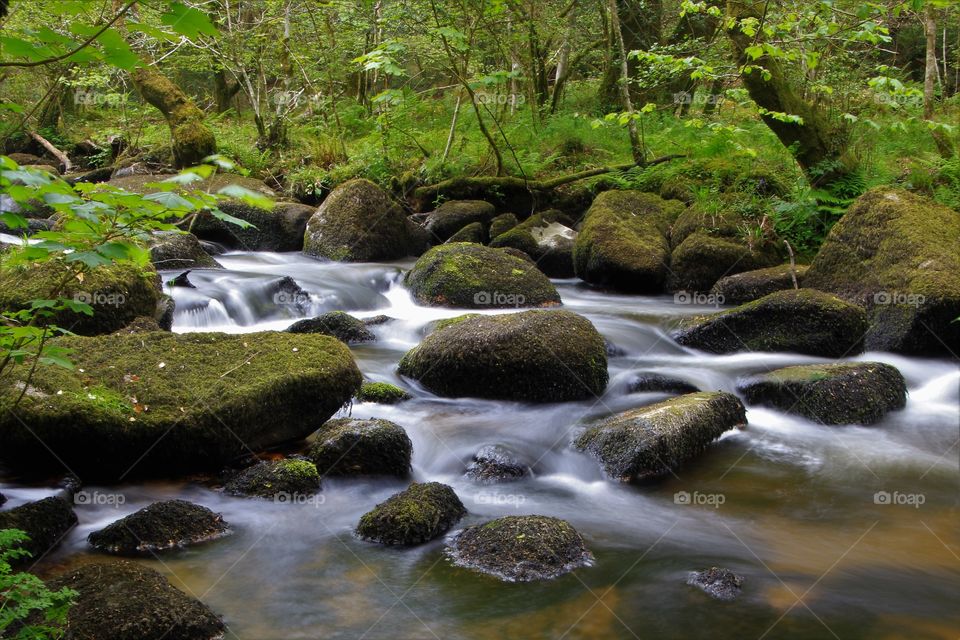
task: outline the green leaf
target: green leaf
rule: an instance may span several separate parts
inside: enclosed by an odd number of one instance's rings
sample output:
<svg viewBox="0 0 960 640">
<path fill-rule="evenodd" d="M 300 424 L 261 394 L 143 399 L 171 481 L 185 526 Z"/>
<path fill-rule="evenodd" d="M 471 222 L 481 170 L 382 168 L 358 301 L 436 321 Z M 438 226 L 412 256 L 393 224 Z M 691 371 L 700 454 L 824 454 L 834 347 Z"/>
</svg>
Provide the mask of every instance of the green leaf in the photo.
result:
<svg viewBox="0 0 960 640">
<path fill-rule="evenodd" d="M 269 197 L 236 184 L 231 184 L 220 189 L 217 193 L 220 195 L 239 199 L 251 206 L 263 209 L 272 210 L 274 203 Z"/>
<path fill-rule="evenodd" d="M 217 219 L 235 225 L 242 229 L 251 228 L 255 228 L 253 224 L 225 213 L 218 209 L 213 209 L 209 212 Z"/>
<path fill-rule="evenodd" d="M 169 27 L 176 32 L 191 39 L 197 39 L 201 34 L 214 37 L 218 35 L 218 31 L 205 13 L 179 2 L 172 2 L 165 13 L 161 15 L 161 23 Z"/>
</svg>

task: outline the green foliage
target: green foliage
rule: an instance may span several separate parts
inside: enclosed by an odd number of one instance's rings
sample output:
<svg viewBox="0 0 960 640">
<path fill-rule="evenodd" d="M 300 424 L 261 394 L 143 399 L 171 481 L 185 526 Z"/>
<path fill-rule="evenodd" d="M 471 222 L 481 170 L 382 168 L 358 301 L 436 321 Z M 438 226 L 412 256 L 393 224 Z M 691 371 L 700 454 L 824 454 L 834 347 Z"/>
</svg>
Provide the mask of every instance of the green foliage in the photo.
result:
<svg viewBox="0 0 960 640">
<path fill-rule="evenodd" d="M 19 545 L 29 540 L 25 532 L 16 529 L 0 530 L 0 637 L 16 640 L 54 640 L 63 637 L 68 611 L 73 600 L 78 594 L 74 591 L 66 588 L 53 592 L 36 576 L 25 572 L 13 572 L 11 564 L 15 560 L 30 556 L 29 552 L 19 548 Z"/>
</svg>

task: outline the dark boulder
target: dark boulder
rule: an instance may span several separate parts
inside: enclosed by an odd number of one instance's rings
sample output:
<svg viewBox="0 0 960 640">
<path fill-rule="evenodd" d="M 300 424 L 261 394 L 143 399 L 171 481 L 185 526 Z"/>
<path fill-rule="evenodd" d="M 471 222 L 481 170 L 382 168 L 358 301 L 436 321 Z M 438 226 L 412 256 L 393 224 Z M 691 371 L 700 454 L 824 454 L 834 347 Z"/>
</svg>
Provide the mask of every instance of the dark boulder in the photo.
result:
<svg viewBox="0 0 960 640">
<path fill-rule="evenodd" d="M 364 539 L 388 545 L 410 546 L 424 543 L 443 535 L 466 514 L 466 509 L 450 486 L 434 482 L 412 484 L 407 489 L 392 496 L 362 517 L 357 528 L 357 534 Z"/>
<path fill-rule="evenodd" d="M 694 393 L 700 391 L 696 386 L 683 380 L 654 373 L 641 373 L 634 377 L 628 384 L 628 393 L 649 392 L 676 393 L 684 394 L 689 393 Z"/>
<path fill-rule="evenodd" d="M 341 311 L 333 311 L 314 318 L 298 321 L 285 330 L 290 333 L 309 333 L 333 336 L 346 344 L 355 344 L 374 341 L 377 337 L 367 327 L 365 323 Z"/>
<path fill-rule="evenodd" d="M 215 269 L 222 268 L 202 247 L 197 237 L 189 233 L 165 232 L 156 232 L 149 240 L 150 257 L 156 269 L 169 270 L 211 268 Z"/>
<path fill-rule="evenodd" d="M 519 460 L 518 456 L 509 449 L 501 445 L 487 445 L 479 449 L 466 469 L 465 476 L 480 483 L 487 484 L 515 481 L 527 476 L 530 472 L 529 466 Z"/>
<path fill-rule="evenodd" d="M 87 540 L 95 549 L 110 553 L 125 555 L 148 554 L 197 544 L 223 537 L 228 531 L 228 526 L 220 515 L 203 506 L 180 500 L 168 500 L 155 503 L 90 534 Z"/>
<path fill-rule="evenodd" d="M 327 421 L 311 438 L 312 444 L 309 451 L 309 457 L 315 464 L 320 474 L 324 476 L 353 475 L 389 475 L 404 477 L 409 474 L 412 455 L 412 444 L 403 427 L 387 420 L 379 419 L 366 420 L 344 418 Z"/>
<path fill-rule="evenodd" d="M 320 489 L 321 485 L 320 475 L 314 463 L 305 459 L 292 458 L 279 460 L 262 461 L 239 472 L 226 482 L 223 490 L 230 495 L 271 499 L 277 502 L 291 502 L 295 497 L 315 495 Z"/>
<path fill-rule="evenodd" d="M 18 529 L 24 531 L 30 539 L 19 546 L 29 552 L 31 556 L 12 560 L 13 564 L 18 565 L 34 562 L 59 545 L 68 532 L 77 524 L 78 519 L 70 503 L 62 497 L 49 497 L 38 501 L 25 504 L 7 511 L 0 512 L 0 529 Z"/>
<path fill-rule="evenodd" d="M 740 595 L 743 582 L 743 578 L 727 569 L 712 567 L 712 568 L 692 573 L 689 577 L 687 583 L 700 589 L 715 599 L 723 601 L 733 601 Z"/>
<path fill-rule="evenodd" d="M 491 204 L 481 200 L 451 200 L 441 204 L 437 209 L 426 216 L 425 228 L 429 233 L 433 242 L 442 243 L 450 239 L 456 233 L 468 225 L 478 224 L 485 234 L 491 222 L 496 216 L 496 208 Z"/>
<path fill-rule="evenodd" d="M 722 278 L 715 283 L 711 290 L 717 297 L 721 304 L 740 305 L 761 298 L 777 291 L 794 289 L 794 277 L 801 288 L 804 283 L 804 276 L 809 266 L 804 265 L 797 265 L 794 270 L 789 263 L 777 266 L 734 274 Z"/>
</svg>

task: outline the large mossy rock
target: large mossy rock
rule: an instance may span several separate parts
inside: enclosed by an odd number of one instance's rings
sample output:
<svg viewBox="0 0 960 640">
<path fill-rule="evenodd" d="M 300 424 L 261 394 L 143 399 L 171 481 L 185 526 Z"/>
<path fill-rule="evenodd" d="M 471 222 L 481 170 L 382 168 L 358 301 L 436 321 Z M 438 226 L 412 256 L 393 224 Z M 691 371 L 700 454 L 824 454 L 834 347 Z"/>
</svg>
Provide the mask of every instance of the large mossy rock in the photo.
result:
<svg viewBox="0 0 960 640">
<path fill-rule="evenodd" d="M 87 564 L 54 579 L 47 585 L 52 589 L 71 588 L 79 593 L 69 611 L 66 638 L 81 640 L 215 640 L 224 636 L 225 627 L 221 619 L 204 604 L 173 587 L 160 573 L 133 562 L 120 560 L 108 563 Z"/>
<path fill-rule="evenodd" d="M 293 502 L 301 497 L 315 495 L 321 489 L 321 480 L 319 472 L 313 462 L 299 458 L 263 461 L 239 472 L 226 482 L 223 490 L 230 495 L 271 499 L 275 502 Z"/>
<path fill-rule="evenodd" d="M 296 335 L 275 332 L 239 335 L 151 333 L 58 339 L 58 345 L 75 350 L 71 356 L 77 368 L 39 367 L 14 416 L 7 409 L 20 393 L 22 369 L 13 369 L 10 381 L 0 391 L 0 453 L 9 464 L 34 471 L 60 469 L 65 465 L 86 476 L 113 479 L 129 473 L 138 475 L 215 468 L 241 453 L 306 437 L 350 399 L 361 385 L 361 376 L 347 347 L 330 336 Z"/>
<path fill-rule="evenodd" d="M 472 396 L 484 398 L 539 402 L 554 402 L 588 399 L 602 394 L 608 381 L 606 349 L 603 338 L 586 318 L 568 311 L 528 311 L 519 313 L 490 316 L 471 316 L 456 322 L 448 323 L 425 338 L 421 344 L 407 353 L 400 362 L 400 374 L 416 379 L 435 394 L 450 397 Z"/>
<path fill-rule="evenodd" d="M 566 521 L 538 515 L 504 517 L 479 525 L 467 527 L 457 535 L 446 552 L 454 565 L 472 569 L 507 582 L 529 582 L 553 579 L 581 567 L 589 565 L 593 559 L 580 534 Z"/>
<path fill-rule="evenodd" d="M 872 424 L 878 422 L 889 411 L 903 408 L 906 402 L 907 388 L 902 374 L 893 366 L 875 362 L 851 362 L 847 363 L 804 365 L 784 368 L 749 378 L 738 385 L 738 389 L 749 403 L 776 407 L 789 413 L 799 414 L 822 424 Z"/>
<path fill-rule="evenodd" d="M 161 299 L 160 279 L 151 266 L 113 265 L 95 269 L 86 274 L 83 282 L 68 276 L 64 267 L 53 261 L 36 265 L 5 265 L 0 268 L 0 308 L 10 310 L 27 308 L 32 300 L 48 300 L 58 296 L 87 303 L 93 308 L 93 316 L 66 310 L 57 312 L 51 321 L 58 326 L 80 335 L 97 335 L 114 332 L 126 326 L 139 317 L 156 317 Z"/>
<path fill-rule="evenodd" d="M 358 262 L 400 259 L 415 252 L 415 243 L 413 223 L 409 221 L 401 207 L 392 200 L 388 193 L 370 181 L 363 179 L 355 179 L 339 185 L 327 197 L 308 222 L 304 238 L 303 251 L 307 254 L 337 261 Z"/>
<path fill-rule="evenodd" d="M 434 247 L 422 256 L 406 275 L 405 282 L 418 302 L 425 305 L 471 308 L 504 308 L 552 306 L 560 303 L 559 293 L 546 276 L 529 262 L 500 250 L 469 243 L 454 243 Z"/>
<path fill-rule="evenodd" d="M 670 262 L 670 247 L 667 236 L 670 225 L 683 208 L 683 204 L 677 201 L 667 201 L 653 194 L 636 191 L 607 191 L 597 196 L 588 212 L 573 249 L 573 259 L 576 275 L 587 282 L 624 291 L 643 293 L 654 293 L 662 291 L 666 283 Z"/>
<path fill-rule="evenodd" d="M 388 545 L 410 546 L 424 543 L 443 535 L 467 513 L 466 509 L 451 487 L 435 482 L 411 484 L 407 489 L 392 496 L 361 517 L 357 529 L 357 534 L 364 539 Z"/>
<path fill-rule="evenodd" d="M 559 278 L 569 278 L 574 276 L 573 254 L 577 233 L 563 222 L 569 223 L 569 219 L 556 209 L 533 215 L 523 222 L 516 225 L 495 237 L 491 234 L 491 241 L 489 246 L 499 248 L 512 248 L 525 252 L 547 276 Z"/>
<path fill-rule="evenodd" d="M 789 263 L 777 266 L 734 274 L 722 278 L 716 282 L 710 292 L 717 295 L 721 304 L 731 304 L 738 305 L 753 301 L 775 292 L 794 288 L 794 277 L 801 288 L 804 284 L 804 277 L 809 266 L 805 265 L 798 265 L 794 268 Z"/>
<path fill-rule="evenodd" d="M 204 268 L 218 269 L 222 268 L 213 257 L 206 253 L 195 235 L 188 233 L 166 232 L 158 232 L 151 237 L 148 243 L 151 261 L 156 269 L 161 270 L 199 269 Z"/>
<path fill-rule="evenodd" d="M 486 231 L 492 220 L 497 216 L 495 206 L 482 200 L 452 200 L 443 203 L 434 211 L 426 216 L 425 227 L 434 243 L 442 243 L 448 240 L 464 227 L 477 223 Z"/>
<path fill-rule="evenodd" d="M 861 196 L 831 230 L 805 277 L 805 286 L 816 288 L 865 305 L 869 309 L 870 329 L 866 337 L 866 349 L 918 354 L 960 353 L 960 323 L 954 321 L 960 313 L 960 213 L 923 197 L 892 188 L 876 188 Z"/>
<path fill-rule="evenodd" d="M 766 244 L 760 247 L 751 247 L 740 238 L 718 237 L 702 232 L 695 232 L 686 237 L 672 252 L 670 263 L 669 288 L 673 290 L 696 291 L 707 291 L 720 279 L 729 275 L 773 266 L 780 262 L 780 258 L 770 245 Z"/>
<path fill-rule="evenodd" d="M 124 555 L 150 554 L 206 542 L 226 535 L 228 527 L 222 516 L 205 507 L 182 500 L 169 500 L 154 503 L 103 528 L 90 534 L 87 539 L 93 548 L 105 552 Z"/>
<path fill-rule="evenodd" d="M 842 357 L 857 354 L 863 350 L 863 337 L 867 330 L 867 316 L 862 307 L 844 301 L 832 295 L 809 289 L 799 289 L 776 292 L 749 303 L 711 315 L 694 317 L 684 321 L 674 337 L 679 344 L 714 353 L 729 353 L 741 351 L 782 351 L 829 357 Z"/>
<path fill-rule="evenodd" d="M 625 482 L 660 477 L 673 471 L 685 462 L 697 456 L 725 431 L 746 424 L 745 410 L 739 399 L 732 394 L 720 392 L 698 392 L 677 397 L 655 404 L 614 415 L 590 427 L 575 440 L 575 447 L 598 459 L 607 475 L 614 479 Z"/>
<path fill-rule="evenodd" d="M 225 200 L 219 204 L 219 209 L 225 213 L 252 225 L 245 228 L 234 223 L 220 220 L 209 214 L 199 217 L 191 230 L 201 239 L 222 244 L 231 249 L 247 251 L 272 251 L 277 252 L 300 251 L 303 247 L 303 241 L 307 224 L 315 211 L 314 207 L 294 202 L 276 202 L 271 209 L 260 208 L 239 200 Z"/>
<path fill-rule="evenodd" d="M 312 438 L 309 454 L 321 475 L 328 476 L 363 475 L 389 475 L 404 477 L 410 473 L 412 454 L 412 443 L 403 428 L 392 422 L 382 419 L 365 420 L 345 418 L 327 421 Z"/>
<path fill-rule="evenodd" d="M 51 550 L 57 547 L 67 534 L 79 521 L 71 505 L 63 497 L 49 497 L 38 501 L 28 503 L 7 511 L 0 512 L 0 530 L 9 529 L 18 529 L 24 531 L 30 540 L 18 545 L 30 553 L 29 557 L 14 559 L 12 564 L 19 565 L 35 562 Z"/>
<path fill-rule="evenodd" d="M 285 330 L 290 333 L 305 333 L 329 335 L 347 344 L 356 344 L 375 341 L 376 337 L 364 322 L 342 311 L 334 311 L 312 318 L 298 321 Z"/>
</svg>

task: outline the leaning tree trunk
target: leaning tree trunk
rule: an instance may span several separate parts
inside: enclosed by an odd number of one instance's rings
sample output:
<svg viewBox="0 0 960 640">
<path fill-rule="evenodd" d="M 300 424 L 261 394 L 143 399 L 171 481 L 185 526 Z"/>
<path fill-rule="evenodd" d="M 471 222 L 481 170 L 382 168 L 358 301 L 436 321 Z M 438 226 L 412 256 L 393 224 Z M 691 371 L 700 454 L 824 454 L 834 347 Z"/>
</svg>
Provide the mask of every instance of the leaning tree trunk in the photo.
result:
<svg viewBox="0 0 960 640">
<path fill-rule="evenodd" d="M 768 112 L 798 116 L 801 120 L 779 119 L 768 113 L 760 116 L 784 146 L 793 149 L 796 160 L 812 185 L 826 188 L 851 171 L 844 163 L 848 132 L 841 122 L 831 122 L 823 111 L 803 98 L 794 87 L 780 61 L 764 55 L 753 61 L 746 55 L 746 49 L 754 44 L 753 38 L 743 33 L 739 27 L 739 21 L 751 17 L 760 20 L 763 14 L 763 3 L 756 4 L 750 0 L 729 0 L 728 5 L 728 16 L 736 20 L 736 24 L 727 31 L 739 64 L 763 67 L 769 76 L 765 80 L 760 69 L 755 68 L 749 73 L 742 73 L 742 81 L 752 100 L 762 109 Z"/>
<path fill-rule="evenodd" d="M 177 167 L 184 167 L 198 164 L 206 157 L 216 152 L 216 141 L 212 132 L 204 123 L 204 114 L 182 90 L 153 66 L 140 66 L 131 73 L 131 79 L 144 100 L 159 110 L 164 116 L 171 131 L 174 162 Z"/>
</svg>

